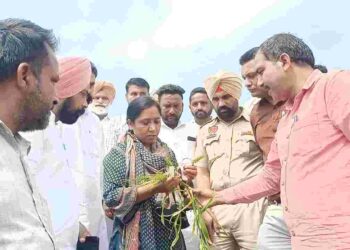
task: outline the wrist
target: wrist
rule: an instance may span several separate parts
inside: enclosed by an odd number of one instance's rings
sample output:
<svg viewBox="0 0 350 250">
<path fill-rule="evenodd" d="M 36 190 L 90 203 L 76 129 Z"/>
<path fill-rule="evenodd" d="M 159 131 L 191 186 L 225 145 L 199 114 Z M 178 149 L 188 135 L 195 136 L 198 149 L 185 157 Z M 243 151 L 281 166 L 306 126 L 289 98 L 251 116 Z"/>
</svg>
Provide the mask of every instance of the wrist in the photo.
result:
<svg viewBox="0 0 350 250">
<path fill-rule="evenodd" d="M 226 204 L 226 199 L 225 201 L 224 197 L 221 192 L 213 191 L 213 204 L 215 205 L 219 205 Z"/>
</svg>

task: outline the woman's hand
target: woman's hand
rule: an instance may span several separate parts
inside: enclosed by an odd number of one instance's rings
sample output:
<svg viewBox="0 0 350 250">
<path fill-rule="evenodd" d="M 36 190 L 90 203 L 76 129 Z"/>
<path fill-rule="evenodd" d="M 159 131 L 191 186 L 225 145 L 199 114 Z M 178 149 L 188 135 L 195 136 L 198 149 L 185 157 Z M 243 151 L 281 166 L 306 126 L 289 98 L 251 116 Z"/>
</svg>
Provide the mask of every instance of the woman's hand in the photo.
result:
<svg viewBox="0 0 350 250">
<path fill-rule="evenodd" d="M 103 201 L 102 203 L 103 209 L 105 213 L 105 215 L 109 218 L 113 220 L 114 216 L 115 209 L 113 208 L 108 207 Z"/>
<path fill-rule="evenodd" d="M 159 193 L 167 193 L 171 192 L 174 188 L 178 186 L 180 182 L 180 176 L 176 176 L 172 177 L 168 177 L 165 181 L 158 184 L 157 191 Z"/>
</svg>

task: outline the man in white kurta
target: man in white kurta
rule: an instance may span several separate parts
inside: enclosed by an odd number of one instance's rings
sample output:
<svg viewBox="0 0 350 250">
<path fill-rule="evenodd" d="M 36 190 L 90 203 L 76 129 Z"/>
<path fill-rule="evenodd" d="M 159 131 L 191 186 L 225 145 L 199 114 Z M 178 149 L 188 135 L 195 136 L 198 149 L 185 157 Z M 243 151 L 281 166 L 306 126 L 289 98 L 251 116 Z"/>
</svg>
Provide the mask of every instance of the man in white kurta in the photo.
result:
<svg viewBox="0 0 350 250">
<path fill-rule="evenodd" d="M 83 183 L 79 182 L 80 189 L 82 192 L 83 197 L 84 211 L 86 214 L 85 221 L 81 221 L 87 228 L 91 234 L 99 237 L 99 249 L 104 250 L 108 249 L 108 242 L 106 221 L 102 205 L 101 182 L 101 171 L 104 154 L 103 132 L 99 118 L 94 114 L 90 110 L 86 109 L 85 113 L 79 118 L 77 123 L 78 131 L 78 135 L 81 146 L 83 168 L 82 169 L 81 176 L 83 179 Z"/>
<path fill-rule="evenodd" d="M 81 213 L 82 193 L 79 189 L 77 183 L 79 179 L 78 171 L 81 167 L 82 157 L 79 143 L 80 141 L 77 133 L 71 133 L 70 141 L 78 142 L 74 152 L 69 148 L 67 142 L 64 138 L 64 132 L 63 124 L 74 124 L 83 113 L 87 107 L 87 103 L 89 84 L 91 73 L 91 67 L 90 62 L 85 58 L 75 57 L 59 58 L 59 73 L 60 79 L 55 86 L 56 96 L 58 97 L 58 101 L 54 107 L 50 119 L 49 125 L 44 131 L 36 131 L 24 134 L 32 144 L 28 159 L 31 165 L 31 172 L 37 183 L 40 191 L 47 201 L 53 226 L 55 237 L 57 244 L 57 249 L 71 250 L 76 249 L 78 239 L 84 242 L 85 236 L 90 235 L 81 222 L 79 222 Z"/>
<path fill-rule="evenodd" d="M 28 156 L 28 161 L 38 187 L 40 192 L 47 201 L 50 212 L 56 243 L 57 249 L 74 250 L 76 246 L 79 234 L 79 222 L 80 204 L 81 198 L 73 175 L 71 162 L 67 156 L 66 146 L 63 140 L 62 133 L 62 122 L 55 122 L 55 115 L 51 114 L 49 126 L 45 130 L 26 133 L 24 135 L 31 143 L 31 150 Z"/>
</svg>

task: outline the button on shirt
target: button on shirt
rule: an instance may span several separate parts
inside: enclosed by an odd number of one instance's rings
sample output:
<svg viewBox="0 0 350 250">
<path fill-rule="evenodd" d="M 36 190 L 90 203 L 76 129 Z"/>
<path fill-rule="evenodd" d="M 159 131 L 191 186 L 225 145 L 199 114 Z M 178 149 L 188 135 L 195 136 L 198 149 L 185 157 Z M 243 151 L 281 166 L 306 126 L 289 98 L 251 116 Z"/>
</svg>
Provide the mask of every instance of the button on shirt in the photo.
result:
<svg viewBox="0 0 350 250">
<path fill-rule="evenodd" d="M 195 127 L 189 124 L 183 123 L 180 120 L 177 127 L 173 129 L 168 126 L 162 122 L 161 129 L 160 128 L 159 138 L 169 146 L 174 152 L 179 165 L 181 165 L 187 161 L 191 161 L 192 157 L 193 148 L 196 142 L 186 140 L 188 136 L 195 137 L 197 132 L 195 129 Z"/>
<path fill-rule="evenodd" d="M 36 184 L 26 161 L 26 156 L 29 150 L 30 144 L 18 134 L 13 135 L 9 128 L 0 120 L 0 205 L 1 209 L 0 218 L 0 248 L 5 250 L 26 249 L 32 250 L 43 249 L 55 249 L 54 244 L 51 222 L 47 204 L 38 191 Z"/>
<path fill-rule="evenodd" d="M 225 188 L 233 186 L 256 175 L 263 165 L 261 153 L 255 141 L 249 118 L 246 111 L 242 112 L 239 117 L 230 123 L 226 123 L 217 118 L 203 126 L 199 132 L 197 140 L 197 145 L 195 153 L 195 158 L 203 156 L 203 159 L 196 163 L 196 166 L 201 167 L 208 168 L 210 172 L 211 187 L 215 190 L 221 190 Z"/>
<path fill-rule="evenodd" d="M 287 102 L 284 114 L 280 120 L 275 139 L 271 146 L 271 150 L 262 172 L 257 176 L 239 185 L 221 192 L 227 201 L 233 203 L 244 203 L 251 202 L 261 197 L 274 194 L 280 190 L 282 202 L 285 212 L 285 218 L 292 235 L 292 247 L 296 249 L 350 249 L 350 125 L 350 71 L 342 71 L 330 74 L 323 74 L 316 69 L 308 78 L 302 90 L 295 96 L 294 100 Z"/>
<path fill-rule="evenodd" d="M 279 103 L 275 105 L 271 104 L 265 99 L 261 99 L 253 108 L 250 117 L 251 123 L 256 140 L 259 147 L 263 154 L 264 161 L 266 161 L 268 153 L 269 153 L 271 144 L 274 138 L 281 115 L 281 111 L 283 103 Z"/>
</svg>

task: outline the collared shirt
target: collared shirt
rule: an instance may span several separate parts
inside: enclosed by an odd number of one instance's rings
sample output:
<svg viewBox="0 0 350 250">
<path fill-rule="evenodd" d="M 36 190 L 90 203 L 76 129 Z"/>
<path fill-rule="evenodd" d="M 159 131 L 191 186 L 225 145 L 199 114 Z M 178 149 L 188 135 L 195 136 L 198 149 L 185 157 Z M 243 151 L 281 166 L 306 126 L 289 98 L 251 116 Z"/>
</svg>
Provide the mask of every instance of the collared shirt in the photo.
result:
<svg viewBox="0 0 350 250">
<path fill-rule="evenodd" d="M 108 154 L 111 149 L 115 146 L 120 138 L 127 132 L 128 128 L 126 121 L 126 116 L 122 115 L 121 116 L 111 117 L 107 116 L 103 119 L 101 121 L 104 137 L 104 155 Z"/>
<path fill-rule="evenodd" d="M 204 157 L 195 165 L 199 167 L 208 168 L 210 172 L 211 187 L 215 190 L 219 190 L 236 185 L 244 180 L 255 176 L 262 167 L 262 155 L 257 145 L 256 145 L 253 133 L 249 120 L 249 116 L 245 111 L 241 111 L 240 116 L 230 123 L 224 122 L 217 117 L 200 129 L 197 139 L 197 145 L 195 153 L 195 158 L 200 157 Z"/>
<path fill-rule="evenodd" d="M 77 241 L 79 233 L 79 214 L 80 210 L 81 196 L 76 184 L 73 173 L 73 164 L 67 151 L 67 147 L 63 139 L 63 128 L 62 123 L 58 122 L 56 124 L 53 112 L 50 117 L 50 121 L 49 125 L 45 130 L 23 133 L 22 135 L 29 139 L 32 145 L 30 153 L 28 155 L 28 161 L 41 194 L 44 196 L 47 201 L 50 212 L 56 243 L 57 249 L 71 250 L 76 249 Z M 77 140 L 77 137 L 70 139 Z"/>
<path fill-rule="evenodd" d="M 263 154 L 264 161 L 266 161 L 268 153 L 269 153 L 271 144 L 274 138 L 281 115 L 282 103 L 279 103 L 275 105 L 272 104 L 265 99 L 261 99 L 253 108 L 251 112 L 250 117 L 251 123 L 256 141 L 259 147 Z"/>
<path fill-rule="evenodd" d="M 296 249 L 346 249 L 350 247 L 350 118 L 350 71 L 343 71 L 330 74 L 323 74 L 316 69 L 308 78 L 303 88 L 293 99 L 286 103 L 286 107 L 278 126 L 276 137 L 271 146 L 271 150 L 262 172 L 257 176 L 238 186 L 222 191 L 222 195 L 228 202 L 235 203 L 250 202 L 264 196 L 271 195 L 280 191 L 286 221 L 292 236 L 292 247 Z"/>
<path fill-rule="evenodd" d="M 5 250 L 26 249 L 34 250 L 39 249 L 55 249 L 53 234 L 49 212 L 46 201 L 42 197 L 39 192 L 31 171 L 27 164 L 26 157 L 30 147 L 30 143 L 25 140 L 18 134 L 13 135 L 10 129 L 0 120 L 0 205 L 1 209 L 0 220 L 0 248 Z"/>
<path fill-rule="evenodd" d="M 248 115 L 252 112 L 252 110 L 257 103 L 262 99 L 257 97 L 253 97 L 247 101 L 243 104 L 243 108 Z"/>
<path fill-rule="evenodd" d="M 193 149 L 195 145 L 195 141 L 189 141 L 188 138 L 189 136 L 195 138 L 197 133 L 195 127 L 189 124 L 179 121 L 178 126 L 173 129 L 167 126 L 163 121 L 160 129 L 159 138 L 169 146 L 174 152 L 179 165 L 187 164 L 191 162 Z"/>
</svg>

